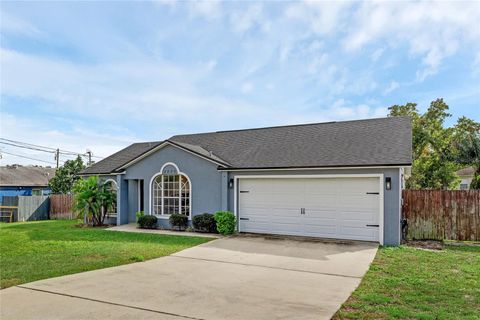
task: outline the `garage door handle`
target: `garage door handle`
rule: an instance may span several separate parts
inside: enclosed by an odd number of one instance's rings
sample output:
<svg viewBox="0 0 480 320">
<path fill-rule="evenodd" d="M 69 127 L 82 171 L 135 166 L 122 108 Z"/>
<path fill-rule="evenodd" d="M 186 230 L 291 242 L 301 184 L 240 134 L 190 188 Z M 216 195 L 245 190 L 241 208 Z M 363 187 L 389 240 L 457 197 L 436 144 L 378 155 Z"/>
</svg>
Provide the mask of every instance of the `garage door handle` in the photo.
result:
<svg viewBox="0 0 480 320">
<path fill-rule="evenodd" d="M 370 227 L 379 227 L 379 225 L 377 224 L 368 224 L 365 226 Z"/>
<path fill-rule="evenodd" d="M 379 192 L 366 192 L 366 194 L 379 195 Z"/>
<path fill-rule="evenodd" d="M 240 220 L 249 220 L 249 218 L 240 218 Z"/>
</svg>

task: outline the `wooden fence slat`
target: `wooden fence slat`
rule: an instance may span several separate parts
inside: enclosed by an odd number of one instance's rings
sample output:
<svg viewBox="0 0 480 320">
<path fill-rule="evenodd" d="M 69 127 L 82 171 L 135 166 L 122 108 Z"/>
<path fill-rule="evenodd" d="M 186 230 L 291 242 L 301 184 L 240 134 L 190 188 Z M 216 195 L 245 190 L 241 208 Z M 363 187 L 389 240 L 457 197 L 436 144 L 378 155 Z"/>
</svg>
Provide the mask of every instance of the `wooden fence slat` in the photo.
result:
<svg viewBox="0 0 480 320">
<path fill-rule="evenodd" d="M 461 240 L 480 241 L 480 190 L 457 190 L 453 191 L 439 190 L 403 190 L 402 194 L 403 198 L 402 213 L 404 219 L 407 219 L 408 225 L 407 239 L 454 240 Z"/>
<path fill-rule="evenodd" d="M 70 194 L 51 194 L 50 197 L 50 219 L 75 219 L 76 217 L 73 208 L 74 199 L 74 195 Z"/>
</svg>

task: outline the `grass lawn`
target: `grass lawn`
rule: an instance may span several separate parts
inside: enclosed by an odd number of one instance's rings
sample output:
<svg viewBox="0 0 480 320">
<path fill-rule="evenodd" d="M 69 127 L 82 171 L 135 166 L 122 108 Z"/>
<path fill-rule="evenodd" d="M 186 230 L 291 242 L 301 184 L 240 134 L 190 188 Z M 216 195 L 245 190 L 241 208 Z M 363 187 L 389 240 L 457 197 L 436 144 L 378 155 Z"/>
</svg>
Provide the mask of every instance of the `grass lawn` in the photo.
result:
<svg viewBox="0 0 480 320">
<path fill-rule="evenodd" d="M 428 251 L 404 246 L 393 248 L 380 248 L 375 259 L 366 275 L 357 289 L 332 319 L 480 319 L 480 247 L 455 246 L 447 245 L 442 251 Z"/>
<path fill-rule="evenodd" d="M 74 226 L 78 221 L 40 221 L 42 222 L 0 223 L 0 288 L 3 288 L 42 279 L 131 263 L 169 255 L 173 253 L 211 240 L 211 238 L 162 235 L 109 231 L 98 228 L 79 228 Z"/>
</svg>

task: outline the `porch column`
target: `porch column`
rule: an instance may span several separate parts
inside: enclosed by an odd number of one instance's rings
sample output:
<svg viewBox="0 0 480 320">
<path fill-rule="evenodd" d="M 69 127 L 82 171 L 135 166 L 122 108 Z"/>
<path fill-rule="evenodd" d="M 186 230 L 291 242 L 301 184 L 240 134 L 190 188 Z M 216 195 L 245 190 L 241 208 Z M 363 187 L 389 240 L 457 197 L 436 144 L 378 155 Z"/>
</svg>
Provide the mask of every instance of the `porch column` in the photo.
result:
<svg viewBox="0 0 480 320">
<path fill-rule="evenodd" d="M 228 177 L 228 172 L 221 172 L 221 210 L 223 211 L 227 211 L 228 209 L 228 182 L 229 184 Z"/>
<path fill-rule="evenodd" d="M 125 180 L 123 175 L 117 175 L 117 184 L 118 188 L 117 193 L 117 225 L 128 224 L 128 180 Z"/>
</svg>

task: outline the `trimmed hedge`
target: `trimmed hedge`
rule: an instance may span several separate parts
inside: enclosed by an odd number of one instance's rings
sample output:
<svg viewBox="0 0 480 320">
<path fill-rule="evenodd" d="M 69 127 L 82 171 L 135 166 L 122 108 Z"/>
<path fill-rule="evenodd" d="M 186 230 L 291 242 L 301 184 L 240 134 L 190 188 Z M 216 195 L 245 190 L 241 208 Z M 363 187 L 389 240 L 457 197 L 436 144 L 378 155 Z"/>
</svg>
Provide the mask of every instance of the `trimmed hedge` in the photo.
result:
<svg viewBox="0 0 480 320">
<path fill-rule="evenodd" d="M 156 216 L 150 215 L 145 215 L 139 217 L 137 222 L 140 228 L 149 229 L 156 229 L 158 220 Z"/>
<path fill-rule="evenodd" d="M 188 225 L 188 216 L 180 214 L 171 214 L 169 218 L 169 221 L 171 225 L 172 229 L 175 228 L 182 231 L 186 229 Z"/>
<path fill-rule="evenodd" d="M 217 231 L 221 234 L 224 235 L 230 235 L 234 233 L 235 232 L 236 224 L 236 220 L 235 216 L 232 212 L 228 211 L 219 211 L 214 214 L 217 227 Z"/>
<path fill-rule="evenodd" d="M 193 226 L 195 231 L 200 232 L 216 233 L 217 232 L 217 228 L 215 219 L 213 214 L 208 213 L 204 213 L 199 215 L 194 216 L 192 220 Z"/>
</svg>

